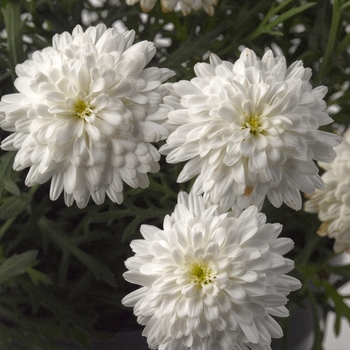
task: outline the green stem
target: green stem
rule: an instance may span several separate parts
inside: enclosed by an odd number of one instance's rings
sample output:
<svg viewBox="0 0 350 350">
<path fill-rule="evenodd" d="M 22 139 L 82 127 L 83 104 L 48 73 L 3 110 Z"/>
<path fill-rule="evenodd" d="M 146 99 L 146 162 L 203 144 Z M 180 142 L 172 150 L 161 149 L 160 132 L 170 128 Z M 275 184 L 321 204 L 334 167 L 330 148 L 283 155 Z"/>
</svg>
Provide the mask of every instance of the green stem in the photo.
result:
<svg viewBox="0 0 350 350">
<path fill-rule="evenodd" d="M 333 7 L 333 11 L 332 15 L 331 26 L 329 35 L 326 49 L 323 58 L 319 72 L 318 76 L 318 80 L 319 82 L 323 80 L 327 73 L 327 68 L 329 60 L 333 52 L 339 25 L 341 14 L 339 0 L 334 0 Z"/>
<path fill-rule="evenodd" d="M 37 184 L 33 186 L 32 186 L 29 191 L 29 195 L 32 197 L 38 189 L 40 186 L 41 185 Z"/>
<path fill-rule="evenodd" d="M 307 290 L 307 292 L 309 299 L 311 303 L 312 311 L 314 318 L 314 341 L 313 348 L 316 349 L 322 350 L 323 348 L 322 344 L 324 335 L 320 327 L 320 316 L 317 302 L 312 291 L 310 287 L 308 285 Z"/>
</svg>

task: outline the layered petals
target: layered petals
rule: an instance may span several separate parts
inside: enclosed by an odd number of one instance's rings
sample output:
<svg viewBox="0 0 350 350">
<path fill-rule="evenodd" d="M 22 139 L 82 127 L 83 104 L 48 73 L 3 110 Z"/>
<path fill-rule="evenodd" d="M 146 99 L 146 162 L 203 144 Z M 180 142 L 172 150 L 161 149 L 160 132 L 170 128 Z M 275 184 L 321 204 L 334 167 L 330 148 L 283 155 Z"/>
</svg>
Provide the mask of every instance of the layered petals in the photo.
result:
<svg viewBox="0 0 350 350">
<path fill-rule="evenodd" d="M 165 145 L 161 149 L 161 153 L 166 154 L 168 163 L 188 162 L 180 173 L 178 181 L 184 182 L 198 175 L 193 188 L 196 194 L 204 194 L 205 201 L 210 204 L 219 204 L 223 211 L 232 208 L 238 212 L 252 204 L 261 208 L 266 196 L 275 207 L 281 206 L 283 202 L 295 210 L 301 209 L 301 197 L 299 191 L 310 193 L 317 189 L 322 188 L 323 184 L 314 161 L 331 162 L 335 159 L 334 147 L 342 141 L 337 135 L 317 130 L 319 127 L 333 122 L 325 111 L 326 105 L 322 99 L 327 91 L 325 87 L 312 88 L 309 82 L 311 71 L 303 67 L 301 62 L 296 62 L 287 68 L 284 56 L 275 57 L 271 51 L 266 52 L 262 59 L 258 58 L 252 50 L 244 49 L 236 62 L 221 61 L 216 55 L 212 54 L 209 63 L 198 63 L 195 68 L 196 77 L 189 81 L 182 81 L 167 85 L 170 94 L 165 101 L 175 109 L 169 114 L 168 127 L 170 134 Z"/>
<path fill-rule="evenodd" d="M 324 190 L 317 190 L 311 194 L 307 195 L 308 200 L 305 202 L 304 211 L 311 213 L 317 213 L 321 224 L 317 233 L 322 236 L 327 236 L 330 238 L 335 239 L 334 250 L 337 253 L 345 252 L 350 253 L 350 180 L 349 176 L 350 168 L 350 128 L 343 135 L 343 143 L 334 149 L 338 155 L 332 164 L 319 162 L 318 165 L 326 171 L 321 175 L 325 185 Z"/>
<path fill-rule="evenodd" d="M 175 73 L 167 69 L 145 68 L 156 52 L 153 43 L 145 41 L 133 45 L 135 33 L 131 30 L 121 34 L 114 28 L 107 29 L 106 25 L 100 24 L 85 31 L 79 26 L 75 27 L 72 34 L 66 32 L 53 36 L 53 46 L 34 52 L 32 58 L 17 66 L 16 70 L 18 77 L 14 83 L 19 93 L 3 96 L 0 108 L 0 127 L 13 133 L 2 142 L 3 150 L 18 150 L 14 163 L 14 170 L 20 170 L 30 167 L 25 183 L 29 186 L 43 183 L 51 179 L 50 199 L 56 200 L 63 191 L 66 204 L 71 205 L 75 201 L 80 208 L 85 207 L 91 197 L 98 204 L 103 203 L 106 195 L 114 202 L 121 203 L 123 199 L 123 182 L 132 187 L 148 187 L 147 173 L 159 171 L 158 161 L 160 157 L 158 150 L 150 143 L 167 138 L 168 131 L 163 125 L 170 107 L 162 103 L 167 91 L 162 83 Z"/>
<path fill-rule="evenodd" d="M 127 272 L 123 275 L 126 280 L 142 287 L 122 298 L 124 306 L 133 307 L 139 323 L 145 326 L 143 333 L 151 349 L 176 350 L 195 349 L 204 350 L 211 349 L 224 350 L 253 348 L 259 350 L 270 349 L 271 337 L 282 337 L 282 329 L 270 315 L 289 316 L 285 306 L 288 294 L 300 287 L 300 282 L 294 278 L 286 275 L 293 267 L 293 262 L 281 256 L 292 249 L 294 243 L 288 238 L 277 238 L 282 228 L 280 224 L 267 224 L 265 215 L 258 212 L 255 206 L 248 207 L 237 219 L 232 212 L 221 214 L 217 210 L 217 206 L 206 207 L 202 196 L 180 192 L 178 202 L 172 215 L 165 217 L 162 230 L 152 226 L 144 225 L 140 227 L 143 239 L 131 241 L 131 247 L 135 254 L 126 261 Z"/>
</svg>

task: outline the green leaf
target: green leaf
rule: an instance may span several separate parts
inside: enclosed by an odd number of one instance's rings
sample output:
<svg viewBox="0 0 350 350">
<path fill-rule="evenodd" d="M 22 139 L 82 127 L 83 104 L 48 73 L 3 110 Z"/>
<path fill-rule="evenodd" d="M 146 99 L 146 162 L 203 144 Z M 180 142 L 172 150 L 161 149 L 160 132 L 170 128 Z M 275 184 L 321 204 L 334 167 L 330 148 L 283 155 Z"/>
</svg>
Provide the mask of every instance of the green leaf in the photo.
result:
<svg viewBox="0 0 350 350">
<path fill-rule="evenodd" d="M 5 220 L 16 217 L 20 214 L 22 213 L 22 212 L 30 202 L 31 200 L 31 196 L 25 193 L 18 197 L 15 196 L 7 198 L 4 202 L 0 207 L 0 220 Z"/>
<path fill-rule="evenodd" d="M 344 11 L 346 9 L 350 7 L 350 1 L 347 1 L 347 2 L 342 5 L 341 4 L 340 11 Z"/>
<path fill-rule="evenodd" d="M 9 0 L 1 0 L 0 5 L 0 7 L 2 7 L 6 6 Z"/>
<path fill-rule="evenodd" d="M 303 12 L 304 11 L 312 6 L 313 6 L 317 3 L 309 3 L 305 4 L 296 8 L 293 8 L 277 17 L 276 19 L 268 23 L 267 27 L 270 30 L 274 28 L 279 24 L 282 23 L 288 19 L 295 16 L 299 13 Z"/>
<path fill-rule="evenodd" d="M 195 37 L 188 38 L 188 41 L 185 42 L 177 49 L 171 53 L 164 62 L 160 63 L 160 65 L 165 67 L 170 66 L 175 67 L 180 65 L 185 62 L 189 59 L 193 59 L 195 57 L 200 57 L 206 52 L 205 48 L 208 42 L 212 42 L 216 40 L 217 36 L 224 30 L 225 24 L 223 23 L 216 28 L 210 33 Z"/>
<path fill-rule="evenodd" d="M 68 252 L 76 258 L 88 268 L 91 273 L 95 276 L 97 280 L 101 279 L 108 284 L 114 288 L 118 288 L 118 285 L 116 281 L 113 273 L 108 267 L 92 256 L 88 254 L 72 243 L 72 241 L 66 236 L 59 233 L 52 229 L 48 221 L 44 219 L 40 219 L 39 224 L 43 231 L 48 233 L 53 241 L 65 252 Z"/>
<path fill-rule="evenodd" d="M 43 273 L 29 266 L 25 269 L 25 271 L 29 276 L 34 285 L 39 285 L 39 283 L 47 284 L 51 284 L 53 283 L 50 277 Z"/>
<path fill-rule="evenodd" d="M 0 161 L 0 201 L 1 199 L 3 194 L 3 190 L 5 187 L 6 182 L 13 182 L 13 175 L 12 177 L 13 172 L 12 168 L 14 159 L 16 153 L 14 152 L 8 152 L 1 156 Z"/>
<path fill-rule="evenodd" d="M 344 301 L 345 297 L 339 294 L 338 290 L 327 281 L 329 280 L 322 280 L 322 284 L 325 290 L 327 297 L 331 299 L 334 303 L 335 312 L 336 316 L 334 327 L 335 334 L 339 336 L 340 330 L 340 323 L 342 317 L 346 317 L 350 322 L 350 308 Z"/>
<path fill-rule="evenodd" d="M 11 278 L 16 276 L 25 272 L 27 267 L 34 263 L 38 252 L 33 250 L 21 254 L 17 255 L 17 254 L 12 256 L 3 262 L 0 266 L 0 284 L 4 283 Z"/>
<path fill-rule="evenodd" d="M 248 40 L 252 40 L 262 34 L 278 35 L 279 32 L 275 31 L 274 32 L 274 28 L 288 19 L 293 17 L 311 7 L 317 3 L 308 3 L 298 7 L 294 7 L 278 16 L 274 20 L 267 22 L 276 15 L 278 11 L 288 4 L 290 0 L 283 2 L 278 6 L 271 9 L 265 17 L 265 18 L 256 29 L 248 38 Z"/>
<path fill-rule="evenodd" d="M 125 242 L 130 240 L 137 233 L 138 233 L 141 226 L 146 220 L 153 219 L 163 219 L 165 215 L 169 214 L 169 210 L 164 209 L 150 208 L 146 210 L 135 207 L 133 207 L 133 210 L 135 214 L 135 216 L 132 220 L 127 226 L 124 230 L 122 237 L 122 241 Z"/>
<path fill-rule="evenodd" d="M 13 80 L 16 78 L 15 67 L 18 63 L 24 62 L 24 53 L 22 39 L 22 34 L 23 22 L 21 19 L 21 4 L 19 0 L 12 0 L 7 2 L 6 6 L 1 9 L 3 16 L 5 24 L 7 35 L 7 49 L 9 56 L 9 64 Z"/>
<path fill-rule="evenodd" d="M 16 184 L 12 179 L 5 179 L 4 184 L 4 188 L 10 193 L 15 196 L 19 197 L 20 195 L 20 190 L 18 186 Z"/>
<path fill-rule="evenodd" d="M 87 267 L 96 278 L 97 280 L 101 279 L 108 284 L 114 288 L 118 288 L 118 284 L 116 282 L 115 277 L 112 271 L 105 265 L 99 261 L 76 246 L 70 244 L 67 242 L 69 246 L 70 247 L 66 246 L 68 251 Z"/>
</svg>

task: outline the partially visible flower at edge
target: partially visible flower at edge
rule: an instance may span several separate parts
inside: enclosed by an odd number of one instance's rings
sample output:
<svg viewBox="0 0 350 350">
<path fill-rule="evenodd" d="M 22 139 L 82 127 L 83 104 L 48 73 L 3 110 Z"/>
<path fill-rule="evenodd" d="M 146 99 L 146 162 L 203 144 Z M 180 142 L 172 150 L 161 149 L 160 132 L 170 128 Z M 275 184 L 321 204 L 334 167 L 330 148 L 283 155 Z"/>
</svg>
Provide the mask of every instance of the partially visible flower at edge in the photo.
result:
<svg viewBox="0 0 350 350">
<path fill-rule="evenodd" d="M 211 16 L 214 14 L 214 6 L 218 5 L 218 0 L 160 0 L 162 11 L 166 13 L 171 12 L 175 10 L 181 10 L 184 16 L 190 15 L 191 10 L 197 11 L 202 9 L 206 12 Z M 158 0 L 126 0 L 127 5 L 133 5 L 139 2 L 141 7 L 142 11 L 147 12 L 151 11 L 154 7 Z"/>
<path fill-rule="evenodd" d="M 167 162 L 172 163 L 187 161 L 178 178 L 178 182 L 184 182 L 198 175 L 191 190 L 198 194 L 204 193 L 205 202 L 211 204 L 219 204 L 223 210 L 234 209 L 237 213 L 252 204 L 261 208 L 266 196 L 275 207 L 279 207 L 283 202 L 295 210 L 301 209 L 302 205 L 300 192 L 309 193 L 322 188 L 323 184 L 313 160 L 332 162 L 336 155 L 333 148 L 342 141 L 338 135 L 318 130 L 320 126 L 327 125 L 333 121 L 325 111 L 326 104 L 323 98 L 328 88 L 321 86 L 313 89 L 310 83 L 311 70 L 303 67 L 302 61 L 297 61 L 287 68 L 285 58 L 281 56 L 274 57 L 272 51 L 266 52 L 261 61 L 252 50 L 244 49 L 239 59 L 233 64 L 211 53 L 210 63 L 197 63 L 194 68 L 197 77 L 189 80 L 166 85 L 171 93 L 163 100 L 175 109 L 169 115 L 167 126 L 171 133 L 167 139 L 167 144 L 161 147 L 160 152 L 167 155 Z"/>
<path fill-rule="evenodd" d="M 123 275 L 126 280 L 142 287 L 122 298 L 122 304 L 132 307 L 139 323 L 146 326 L 143 332 L 151 349 L 168 350 L 203 349 L 230 350 L 234 349 L 247 350 L 263 350 L 270 349 L 271 337 L 277 338 L 282 336 L 282 331 L 278 323 L 270 316 L 287 317 L 289 312 L 285 306 L 289 292 L 300 289 L 300 282 L 293 277 L 285 275 L 294 267 L 293 261 L 282 256 L 293 248 L 293 241 L 288 238 L 278 238 L 282 225 L 266 223 L 266 216 L 258 211 L 255 206 L 248 207 L 238 218 L 231 213 L 220 214 L 217 210 L 217 206 L 206 207 L 202 197 L 180 192 L 174 213 L 164 218 L 163 230 L 149 225 L 141 225 L 142 239 L 131 241 L 131 247 L 135 254 L 126 261 L 127 272 Z"/>
<path fill-rule="evenodd" d="M 319 162 L 319 166 L 325 170 L 322 176 L 325 186 L 323 190 L 316 190 L 314 193 L 307 195 L 308 200 L 304 203 L 304 210 L 309 213 L 317 213 L 320 221 L 322 222 L 317 233 L 322 236 L 327 236 L 335 239 L 334 250 L 337 253 L 345 252 L 350 253 L 350 161 L 350 129 L 347 129 L 343 135 L 343 143 L 335 148 L 337 155 L 333 163 L 330 164 Z"/>
<path fill-rule="evenodd" d="M 159 172 L 159 152 L 151 143 L 167 138 L 168 132 L 162 125 L 170 108 L 162 103 L 167 91 L 162 82 L 175 74 L 172 70 L 153 67 L 145 68 L 156 52 L 154 43 L 143 41 L 133 45 L 135 33 L 131 30 L 121 34 L 114 28 L 107 29 L 106 25 L 100 24 L 95 27 L 89 27 L 85 32 L 78 24 L 71 35 L 67 32 L 53 36 L 53 46 L 33 53 L 32 57 L 16 67 L 17 78 L 14 83 L 19 93 L 3 96 L 0 108 L 0 127 L 13 133 L 4 140 L 1 145 L 4 150 L 18 150 L 14 163 L 14 170 L 21 170 L 30 166 L 25 185 L 41 184 L 51 179 L 50 198 L 55 201 L 63 190 L 68 207 L 75 200 L 80 208 L 86 207 L 90 196 L 98 204 L 104 203 L 106 193 L 112 201 L 119 203 L 123 201 L 123 181 L 132 187 L 147 187 L 149 183 L 147 172 Z"/>
</svg>

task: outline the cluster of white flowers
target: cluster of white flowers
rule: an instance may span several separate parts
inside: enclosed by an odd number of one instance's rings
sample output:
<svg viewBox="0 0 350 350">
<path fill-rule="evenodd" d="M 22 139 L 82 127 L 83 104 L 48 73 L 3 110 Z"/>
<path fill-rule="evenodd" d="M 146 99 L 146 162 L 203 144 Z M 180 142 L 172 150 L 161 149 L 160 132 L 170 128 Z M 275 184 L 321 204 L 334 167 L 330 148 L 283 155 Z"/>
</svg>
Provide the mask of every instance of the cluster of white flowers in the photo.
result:
<svg viewBox="0 0 350 350">
<path fill-rule="evenodd" d="M 184 16 L 191 14 L 191 10 L 197 11 L 202 9 L 206 12 L 211 16 L 214 14 L 214 6 L 216 6 L 219 0 L 160 0 L 162 11 L 166 13 L 171 12 L 175 10 L 181 10 Z M 126 0 L 127 5 L 133 5 L 139 2 L 141 7 L 142 11 L 147 12 L 151 11 L 154 7 L 158 0 Z"/>
<path fill-rule="evenodd" d="M 276 208 L 284 202 L 295 210 L 302 207 L 300 191 L 310 193 L 324 186 L 314 160 L 331 163 L 337 155 L 333 149 L 342 141 L 339 136 L 318 130 L 319 127 L 331 123 L 323 98 L 327 91 L 325 87 L 312 88 L 309 82 L 311 71 L 298 62 L 287 67 L 284 57 L 275 57 L 269 50 L 260 61 L 252 50 L 245 49 L 234 64 L 220 60 L 216 55 L 211 55 L 210 64 L 200 63 L 195 66 L 196 78 L 166 85 L 170 92 L 163 101 L 173 107 L 165 124 L 170 134 L 161 150 L 169 163 L 187 162 L 177 180 L 183 182 L 197 176 L 189 196 L 180 194 L 174 213 L 165 219 L 163 230 L 150 226 L 142 226 L 141 230 L 144 240 L 133 241 L 131 245 L 135 255 L 126 261 L 127 271 L 124 275 L 125 279 L 142 287 L 123 299 L 124 305 L 133 307 L 139 323 L 145 326 L 144 333 L 151 348 L 163 350 L 208 349 L 270 349 L 271 337 L 282 337 L 281 329 L 271 316 L 287 316 L 286 295 L 300 287 L 300 282 L 284 274 L 292 269 L 293 263 L 282 256 L 292 248 L 292 240 L 277 238 L 282 228 L 277 224 L 266 224 L 266 217 L 259 212 L 266 196 Z"/>
<path fill-rule="evenodd" d="M 287 68 L 284 56 L 275 57 L 271 51 L 266 52 L 262 59 L 258 59 L 252 50 L 244 49 L 240 57 L 234 64 L 221 60 L 213 53 L 210 58 L 210 64 L 198 63 L 195 67 L 196 77 L 189 81 L 180 81 L 169 86 L 171 94 L 165 98 L 175 109 L 169 114 L 168 127 L 172 132 L 167 139 L 167 144 L 160 149 L 161 153 L 167 154 L 167 162 L 174 163 L 188 161 L 179 176 L 178 182 L 186 181 L 198 175 L 192 190 L 198 195 L 204 193 L 204 200 L 210 204 L 218 203 L 225 210 L 232 208 L 238 212 L 252 204 L 261 207 L 266 196 L 275 207 L 279 207 L 283 202 L 297 210 L 302 208 L 300 192 L 311 193 L 318 189 L 322 188 L 323 184 L 313 160 L 332 162 L 336 154 L 332 148 L 341 142 L 340 136 L 317 130 L 320 126 L 328 124 L 333 121 L 325 111 L 326 105 L 323 98 L 327 90 L 325 86 L 313 89 L 309 82 L 311 70 L 303 67 L 299 60 Z"/>
<path fill-rule="evenodd" d="M 170 107 L 163 104 L 162 100 L 167 91 L 162 83 L 174 74 L 170 69 L 144 68 L 153 57 L 156 50 L 153 43 L 145 41 L 132 45 L 135 34 L 133 30 L 121 34 L 114 28 L 107 29 L 105 25 L 101 24 L 96 27 L 90 27 L 84 32 L 80 26 L 75 27 L 72 34 L 66 32 L 53 37 L 53 46 L 33 53 L 33 57 L 16 67 L 17 78 L 15 84 L 19 93 L 3 96 L 0 108 L 0 125 L 2 129 L 14 132 L 2 142 L 2 149 L 7 150 L 19 150 L 15 158 L 14 169 L 19 170 L 30 167 L 26 180 L 27 185 L 41 184 L 51 179 L 50 199 L 56 200 L 63 190 L 67 206 L 75 200 L 80 208 L 86 207 L 90 196 L 98 204 L 104 203 L 106 193 L 113 202 L 121 203 L 123 199 L 123 181 L 132 187 L 147 187 L 149 182 L 147 172 L 159 172 L 158 161 L 160 157 L 158 150 L 150 143 L 167 138 L 168 130 L 161 125 L 167 116 Z"/>
<path fill-rule="evenodd" d="M 124 275 L 125 280 L 143 286 L 126 296 L 122 301 L 124 305 L 133 307 L 139 323 L 146 326 L 143 333 L 147 337 L 150 348 L 162 350 L 209 349 L 225 350 L 240 349 L 270 349 L 271 337 L 282 337 L 282 331 L 279 325 L 270 315 L 283 317 L 288 316 L 288 311 L 284 306 L 287 301 L 286 295 L 300 287 L 300 282 L 294 278 L 284 275 L 293 268 L 293 262 L 283 257 L 294 245 L 290 238 L 277 238 L 282 229 L 280 224 L 267 224 L 265 214 L 259 213 L 255 205 L 248 208 L 237 218 L 231 213 L 217 213 L 217 206 L 206 207 L 202 197 L 192 194 L 180 193 L 173 215 L 165 217 L 163 231 L 153 226 L 143 225 L 140 230 L 145 240 L 135 240 L 130 244 L 136 255 L 126 260 L 126 265 L 129 270 Z"/>
<path fill-rule="evenodd" d="M 322 176 L 325 186 L 323 190 L 318 190 L 308 196 L 309 200 L 305 202 L 304 208 L 306 212 L 313 213 L 318 213 L 319 219 L 322 223 L 317 233 L 322 236 L 328 236 L 335 239 L 334 250 L 337 253 L 345 252 L 350 253 L 350 162 L 350 128 L 343 134 L 343 143 L 335 148 L 337 156 L 334 162 L 330 164 L 322 163 L 318 165 L 326 171 Z"/>
<path fill-rule="evenodd" d="M 336 251 L 349 250 L 350 196 L 347 174 L 349 170 L 350 132 L 346 134 L 346 142 L 337 148 L 338 157 L 333 166 L 325 164 L 332 162 L 336 154 L 333 149 L 342 139 L 338 136 L 317 129 L 333 121 L 325 111 L 325 87 L 312 88 L 309 82 L 311 71 L 298 62 L 287 67 L 284 57 L 275 57 L 269 50 L 260 61 L 252 50 L 245 49 L 234 64 L 220 59 L 212 53 L 209 64 L 201 62 L 195 66 L 196 77 L 190 81 L 162 84 L 175 73 L 165 68 L 145 68 L 155 54 L 155 44 L 145 41 L 134 44 L 134 31 L 122 33 L 101 24 L 85 31 L 78 25 L 71 34 L 66 32 L 53 38 L 53 46 L 34 53 L 32 57 L 15 68 L 18 76 L 15 82 L 18 93 L 3 96 L 0 106 L 0 127 L 13 133 L 2 142 L 3 150 L 18 150 L 14 163 L 14 170 L 30 168 L 25 183 L 30 186 L 51 180 L 50 199 L 55 200 L 64 191 L 66 205 L 71 205 L 75 201 L 80 208 L 86 207 L 90 197 L 98 204 L 104 203 L 106 193 L 113 202 L 123 202 L 123 184 L 145 188 L 149 183 L 147 173 L 159 171 L 159 152 L 151 143 L 167 139 L 161 150 L 170 164 L 187 161 L 177 181 L 186 181 L 198 175 L 190 194 L 180 193 L 174 213 L 165 218 L 163 230 L 145 224 L 140 228 L 144 239 L 130 243 L 135 255 L 126 261 L 125 279 L 142 287 L 123 298 L 124 305 L 133 307 L 139 323 L 146 326 L 144 332 L 150 347 L 165 350 L 249 349 L 262 350 L 270 349 L 271 337 L 282 337 L 282 331 L 272 316 L 287 317 L 286 295 L 300 287 L 299 281 L 286 275 L 293 267 L 293 262 L 283 257 L 293 246 L 292 240 L 278 237 L 282 227 L 278 224 L 267 224 L 265 214 L 259 213 L 266 196 L 276 208 L 284 202 L 294 209 L 301 209 L 300 191 L 311 193 L 324 186 L 314 159 L 328 171 L 323 177 L 326 184 L 326 191 L 316 191 L 306 206 L 306 211 L 319 212 L 320 220 L 325 222 L 320 232 L 336 238 Z M 184 14 L 202 8 L 212 15 L 217 0 L 180 1 L 160 0 L 164 11 L 172 11 L 177 4 Z M 155 5 L 156 0 L 141 0 L 142 9 L 149 10 Z M 127 0 L 127 4 L 135 4 L 136 0 Z"/>
</svg>

